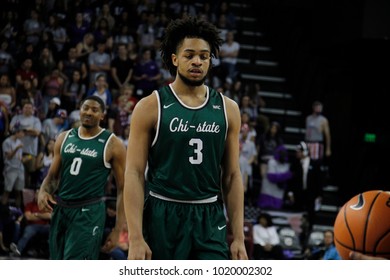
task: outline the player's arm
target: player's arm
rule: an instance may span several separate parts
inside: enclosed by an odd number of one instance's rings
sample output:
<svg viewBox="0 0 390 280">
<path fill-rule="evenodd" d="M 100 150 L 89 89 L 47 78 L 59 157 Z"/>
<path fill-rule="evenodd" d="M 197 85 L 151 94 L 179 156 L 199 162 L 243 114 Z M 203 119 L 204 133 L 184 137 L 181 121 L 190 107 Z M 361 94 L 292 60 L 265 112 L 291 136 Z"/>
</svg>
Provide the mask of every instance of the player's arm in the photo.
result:
<svg viewBox="0 0 390 280">
<path fill-rule="evenodd" d="M 48 172 L 41 185 L 38 195 L 38 203 L 39 209 L 45 211 L 52 212 L 53 208 L 50 204 L 56 204 L 56 201 L 53 196 L 58 186 L 58 181 L 60 172 L 61 164 L 61 154 L 60 152 L 61 146 L 67 132 L 62 132 L 58 137 L 55 142 L 53 159 Z"/>
<path fill-rule="evenodd" d="M 240 114 L 238 106 L 235 102 L 225 97 L 228 119 L 228 123 L 229 127 L 227 135 L 222 167 L 223 173 L 222 180 L 224 201 L 226 206 L 227 213 L 231 226 L 233 237 L 233 241 L 230 248 L 232 259 L 248 259 L 244 242 L 245 237 L 243 229 L 244 219 L 244 189 L 239 164 L 239 134 L 241 122 Z"/>
<path fill-rule="evenodd" d="M 381 257 L 377 257 L 371 256 L 356 252 L 350 252 L 349 257 L 353 260 L 388 260 L 385 258 Z"/>
<path fill-rule="evenodd" d="M 149 247 L 145 241 L 142 232 L 142 225 L 144 202 L 144 193 L 145 173 L 147 162 L 149 148 L 151 144 L 153 132 L 157 121 L 158 109 L 157 99 L 154 93 L 139 101 L 135 107 L 132 115 L 130 131 L 127 151 L 124 190 L 125 211 L 128 228 L 129 244 L 128 259 L 151 259 L 151 252 Z"/>
<path fill-rule="evenodd" d="M 126 151 L 125 147 L 123 143 L 120 139 L 115 136 L 113 136 L 108 144 L 108 149 L 109 153 L 108 158 L 111 164 L 112 170 L 115 180 L 117 191 L 117 196 L 116 207 L 117 211 L 116 222 L 115 226 L 112 231 L 108 236 L 102 249 L 107 252 L 112 250 L 117 244 L 119 239 L 119 236 L 125 222 L 124 204 L 123 197 L 124 176 L 124 172 L 126 161 Z"/>
</svg>

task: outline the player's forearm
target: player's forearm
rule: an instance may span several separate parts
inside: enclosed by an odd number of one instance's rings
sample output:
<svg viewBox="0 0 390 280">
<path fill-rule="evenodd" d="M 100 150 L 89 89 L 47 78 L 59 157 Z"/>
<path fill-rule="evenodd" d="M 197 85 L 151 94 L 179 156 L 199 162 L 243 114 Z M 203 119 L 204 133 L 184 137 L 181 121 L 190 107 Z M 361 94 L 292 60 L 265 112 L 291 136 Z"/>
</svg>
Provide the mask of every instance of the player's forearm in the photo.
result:
<svg viewBox="0 0 390 280">
<path fill-rule="evenodd" d="M 117 191 L 117 203 L 116 201 L 117 213 L 115 227 L 115 231 L 116 229 L 119 233 L 121 231 L 126 220 L 125 212 L 124 207 L 124 201 L 123 192 L 123 188 L 118 188 Z"/>
<path fill-rule="evenodd" d="M 57 190 L 57 186 L 58 184 L 57 180 L 53 178 L 49 175 L 43 180 L 43 181 L 41 185 L 41 189 L 46 192 L 50 194 L 52 194 Z"/>
<path fill-rule="evenodd" d="M 139 177 L 142 175 L 136 176 L 128 174 L 125 176 L 124 199 L 124 210 L 128 228 L 129 241 L 132 240 L 143 239 L 142 228 L 142 222 L 144 203 L 144 179 Z"/>
<path fill-rule="evenodd" d="M 231 179 L 226 183 L 228 184 L 224 191 L 224 197 L 228 218 L 230 222 L 231 226 L 232 233 L 235 240 L 244 240 L 245 236 L 243 231 L 244 217 L 244 194 L 243 187 L 240 174 L 238 173 L 237 175 L 233 175 Z"/>
</svg>

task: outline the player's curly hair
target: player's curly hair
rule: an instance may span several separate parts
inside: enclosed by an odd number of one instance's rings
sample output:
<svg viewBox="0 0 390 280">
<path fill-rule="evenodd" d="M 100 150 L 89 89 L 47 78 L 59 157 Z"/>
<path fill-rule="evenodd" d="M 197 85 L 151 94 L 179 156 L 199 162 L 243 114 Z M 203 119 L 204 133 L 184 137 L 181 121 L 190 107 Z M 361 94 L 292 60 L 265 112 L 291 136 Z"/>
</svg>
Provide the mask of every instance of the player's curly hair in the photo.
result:
<svg viewBox="0 0 390 280">
<path fill-rule="evenodd" d="M 211 57 L 218 57 L 219 50 L 223 41 L 220 37 L 218 28 L 208 21 L 198 19 L 194 17 L 187 17 L 182 19 L 177 19 L 170 22 L 165 31 L 162 40 L 160 48 L 162 60 L 166 68 L 168 69 L 172 76 L 176 75 L 177 67 L 173 65 L 171 55 L 177 52 L 177 50 L 182 42 L 186 38 L 200 38 L 206 41 L 210 45 Z"/>
</svg>

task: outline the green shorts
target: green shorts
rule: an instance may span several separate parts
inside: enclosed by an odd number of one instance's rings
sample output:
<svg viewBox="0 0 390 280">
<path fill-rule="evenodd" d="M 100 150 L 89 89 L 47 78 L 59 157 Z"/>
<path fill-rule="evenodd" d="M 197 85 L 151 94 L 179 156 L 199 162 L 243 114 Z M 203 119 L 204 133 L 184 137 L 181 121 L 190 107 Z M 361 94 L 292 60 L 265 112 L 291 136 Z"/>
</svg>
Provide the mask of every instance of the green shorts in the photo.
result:
<svg viewBox="0 0 390 280">
<path fill-rule="evenodd" d="M 229 249 L 226 240 L 226 220 L 223 209 L 223 205 L 221 201 L 201 204 L 193 204 L 173 202 L 159 199 L 149 195 L 145 203 L 143 227 L 145 239 L 152 251 L 152 259 L 157 260 L 172 259 L 183 260 L 191 259 L 198 260 L 224 260 L 229 259 Z"/>
<path fill-rule="evenodd" d="M 49 241 L 50 253 L 50 259 L 59 260 L 91 260 L 99 258 L 101 244 L 104 230 L 105 218 L 105 203 L 101 201 L 96 203 L 82 207 L 72 208 L 68 208 L 56 205 L 54 209 L 51 221 Z"/>
</svg>

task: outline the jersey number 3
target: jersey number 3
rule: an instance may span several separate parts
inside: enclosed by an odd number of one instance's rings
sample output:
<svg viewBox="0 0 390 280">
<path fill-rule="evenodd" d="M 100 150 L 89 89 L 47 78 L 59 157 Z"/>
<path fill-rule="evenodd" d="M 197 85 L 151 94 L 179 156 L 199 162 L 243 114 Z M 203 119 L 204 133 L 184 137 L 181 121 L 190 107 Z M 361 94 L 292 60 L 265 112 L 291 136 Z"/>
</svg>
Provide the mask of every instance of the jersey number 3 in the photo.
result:
<svg viewBox="0 0 390 280">
<path fill-rule="evenodd" d="M 193 138 L 189 141 L 189 145 L 194 147 L 194 156 L 189 157 L 189 162 L 192 164 L 201 164 L 203 160 L 203 153 L 202 155 L 203 144 L 202 140 L 197 138 Z"/>
</svg>

